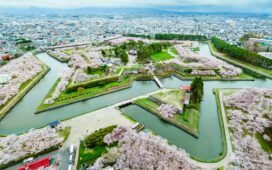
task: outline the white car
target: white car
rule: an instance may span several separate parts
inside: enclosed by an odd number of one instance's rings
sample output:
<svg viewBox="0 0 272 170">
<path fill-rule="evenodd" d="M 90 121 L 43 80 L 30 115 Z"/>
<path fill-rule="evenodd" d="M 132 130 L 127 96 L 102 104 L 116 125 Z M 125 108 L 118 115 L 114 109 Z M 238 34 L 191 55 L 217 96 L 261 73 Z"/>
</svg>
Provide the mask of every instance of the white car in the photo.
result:
<svg viewBox="0 0 272 170">
<path fill-rule="evenodd" d="M 71 145 L 70 148 L 70 154 L 71 156 L 74 152 L 74 145 Z"/>
<path fill-rule="evenodd" d="M 70 165 L 74 164 L 73 163 L 73 155 L 70 155 L 69 160 Z"/>
<path fill-rule="evenodd" d="M 24 160 L 23 159 L 23 164 L 29 163 L 34 161 L 34 159 L 35 158 L 31 157 L 29 158 L 28 158 Z"/>
</svg>

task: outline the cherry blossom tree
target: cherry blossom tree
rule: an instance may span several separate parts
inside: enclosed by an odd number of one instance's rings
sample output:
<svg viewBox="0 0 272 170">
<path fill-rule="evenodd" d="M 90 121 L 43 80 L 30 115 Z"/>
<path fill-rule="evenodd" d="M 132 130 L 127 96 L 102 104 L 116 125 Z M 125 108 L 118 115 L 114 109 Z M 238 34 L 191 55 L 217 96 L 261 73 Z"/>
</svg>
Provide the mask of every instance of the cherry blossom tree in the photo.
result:
<svg viewBox="0 0 272 170">
<path fill-rule="evenodd" d="M 114 169 L 176 169 L 184 169 L 182 170 L 197 168 L 188 160 L 190 159 L 187 153 L 183 150 L 179 149 L 174 146 L 169 146 L 166 140 L 158 136 L 153 135 L 150 133 L 142 132 L 138 133 L 132 129 L 121 127 L 123 128 L 117 128 L 109 135 L 105 136 L 105 141 L 109 144 L 118 140 L 118 148 L 119 154 L 115 164 L 113 165 Z M 90 167 L 91 170 L 98 169 L 102 169 L 105 165 L 107 158 L 103 157 L 98 159 L 94 166 Z"/>
<path fill-rule="evenodd" d="M 76 69 L 79 68 L 84 69 L 88 69 L 86 68 L 90 65 L 89 64 L 82 56 L 78 55 L 73 55 L 69 61 L 68 65 Z"/>
<path fill-rule="evenodd" d="M 269 157 L 269 154 L 262 149 L 260 145 L 256 139 L 246 134 L 250 134 L 254 137 L 256 133 L 265 133 L 265 128 L 271 127 L 272 123 L 272 111 L 271 113 L 272 105 L 272 89 L 249 88 L 245 88 L 237 91 L 230 95 L 224 97 L 224 103 L 227 108 L 228 118 L 229 118 L 228 125 L 231 130 L 232 134 L 232 145 L 234 149 L 234 156 L 230 168 L 236 169 L 237 167 L 243 169 L 270 169 L 272 166 L 272 161 Z M 264 140 L 270 141 L 269 135 L 265 134 L 263 136 Z"/>
<path fill-rule="evenodd" d="M 114 46 L 117 45 L 118 45 L 129 42 L 130 41 L 137 41 L 135 42 L 141 41 L 145 43 L 145 44 L 149 44 L 156 41 L 152 40 L 146 39 L 143 38 L 131 37 L 121 37 L 119 38 L 113 39 L 109 41 L 110 44 Z"/>
<path fill-rule="evenodd" d="M 51 104 L 55 102 L 55 101 L 61 93 L 61 92 L 65 91 L 66 88 L 74 73 L 74 69 L 70 68 L 63 70 L 61 74 L 59 76 L 59 82 L 54 90 L 54 91 L 50 97 L 51 98 L 47 98 L 44 102 L 44 104 Z"/>
<path fill-rule="evenodd" d="M 59 59 L 63 59 L 70 60 L 71 57 L 72 56 L 58 50 L 54 51 L 49 51 L 48 54 L 54 56 Z"/>
<path fill-rule="evenodd" d="M 215 73 L 210 71 L 213 69 L 219 69 L 219 73 L 222 77 L 227 78 L 233 77 L 237 76 L 242 73 L 242 70 L 227 63 L 221 60 L 214 58 L 209 58 L 204 56 L 200 56 L 198 53 L 192 52 L 191 48 L 190 47 L 186 47 L 187 45 L 182 44 L 178 44 L 174 46 L 174 47 L 179 54 L 180 56 L 180 60 L 176 60 L 175 62 L 180 65 L 194 69 L 191 74 L 196 75 L 214 75 Z M 202 69 L 209 70 L 209 71 L 202 71 Z"/>
<path fill-rule="evenodd" d="M 27 82 L 27 81 L 32 79 L 40 73 L 43 69 L 42 63 L 38 59 L 31 55 L 31 54 L 27 53 L 27 54 L 23 56 L 10 61 L 10 62 L 0 68 L 0 73 L 9 75 L 12 79 L 6 84 L 0 85 L 0 106 L 2 106 L 13 97 L 17 94 L 18 94 L 23 83 Z"/>
<path fill-rule="evenodd" d="M 179 110 L 179 109 L 172 105 L 168 104 L 161 104 L 159 108 L 158 109 L 159 112 L 164 116 L 170 118 L 174 116 L 174 114 L 176 114 Z"/>
<path fill-rule="evenodd" d="M 60 136 L 56 128 L 44 127 L 46 128 L 36 129 L 32 129 L 28 131 L 28 132 L 21 135 L 17 135 L 13 134 L 6 137 L 4 137 L 0 138 L 0 165 L 9 163 L 10 162 L 14 161 L 19 160 L 29 155 L 39 153 L 54 146 L 60 145 L 64 140 L 64 138 Z"/>
<path fill-rule="evenodd" d="M 78 83 L 88 80 L 89 77 L 88 76 L 84 71 L 85 70 L 79 69 L 78 68 L 75 72 L 74 76 L 73 77 L 73 81 L 77 83 Z"/>
</svg>

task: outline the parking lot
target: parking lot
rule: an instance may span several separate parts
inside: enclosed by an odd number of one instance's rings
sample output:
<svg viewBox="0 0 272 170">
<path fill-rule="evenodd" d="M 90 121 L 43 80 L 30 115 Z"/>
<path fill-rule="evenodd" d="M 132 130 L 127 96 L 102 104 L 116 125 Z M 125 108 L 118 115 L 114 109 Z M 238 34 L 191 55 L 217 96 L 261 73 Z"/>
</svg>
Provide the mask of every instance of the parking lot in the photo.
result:
<svg viewBox="0 0 272 170">
<path fill-rule="evenodd" d="M 51 152 L 47 154 L 42 155 L 34 158 L 34 161 L 38 159 L 45 158 L 45 157 L 50 156 L 54 158 L 56 163 L 57 161 L 59 164 L 57 169 L 62 170 L 67 170 L 69 165 L 69 147 L 63 147 L 58 150 Z M 18 164 L 14 166 L 7 168 L 7 170 L 16 170 L 18 167 L 23 166 L 23 163 L 19 163 L 21 164 Z"/>
</svg>

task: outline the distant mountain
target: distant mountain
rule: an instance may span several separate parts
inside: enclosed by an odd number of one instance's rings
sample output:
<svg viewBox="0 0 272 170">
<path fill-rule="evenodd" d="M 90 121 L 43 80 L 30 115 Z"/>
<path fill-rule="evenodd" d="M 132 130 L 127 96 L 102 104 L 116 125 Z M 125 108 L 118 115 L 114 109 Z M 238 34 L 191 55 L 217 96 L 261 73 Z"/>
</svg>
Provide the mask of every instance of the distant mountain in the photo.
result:
<svg viewBox="0 0 272 170">
<path fill-rule="evenodd" d="M 171 14 L 228 14 L 252 14 L 256 15 L 263 14 L 271 14 L 272 10 L 266 9 L 253 9 L 249 10 L 245 8 L 240 8 L 221 6 L 154 6 L 151 8 L 97 8 L 93 7 L 73 9 L 68 9 L 46 8 L 39 8 L 35 7 L 25 8 L 0 8 L 0 14 L 17 15 L 31 15 L 52 14 L 75 15 L 90 14 L 94 15 L 95 14 L 100 15 L 121 14 L 125 14 L 144 15 L 142 16 L 148 15 Z"/>
</svg>

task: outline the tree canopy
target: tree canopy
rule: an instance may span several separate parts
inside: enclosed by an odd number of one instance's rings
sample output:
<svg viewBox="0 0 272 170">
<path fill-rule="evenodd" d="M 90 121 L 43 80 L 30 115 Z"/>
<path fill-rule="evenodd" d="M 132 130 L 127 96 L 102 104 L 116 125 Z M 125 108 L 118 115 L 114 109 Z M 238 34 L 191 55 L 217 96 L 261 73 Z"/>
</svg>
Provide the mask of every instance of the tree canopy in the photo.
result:
<svg viewBox="0 0 272 170">
<path fill-rule="evenodd" d="M 203 35 L 192 35 L 176 34 L 155 34 L 155 39 L 162 40 L 184 40 L 199 41 L 206 41 L 207 39 L 207 37 Z"/>
<path fill-rule="evenodd" d="M 203 97 L 204 92 L 203 89 L 203 82 L 201 77 L 197 77 L 192 81 L 190 89 L 191 90 L 190 103 L 195 104 L 197 104 L 201 102 Z"/>
<path fill-rule="evenodd" d="M 235 45 L 228 44 L 228 43 L 216 37 L 212 37 L 212 39 L 211 40 L 215 47 L 217 49 L 221 52 L 225 53 L 229 55 L 229 57 L 235 58 L 239 60 L 244 61 L 253 65 L 259 66 L 268 69 L 272 69 L 272 59 L 267 58 L 258 54 L 239 47 Z"/>
</svg>

